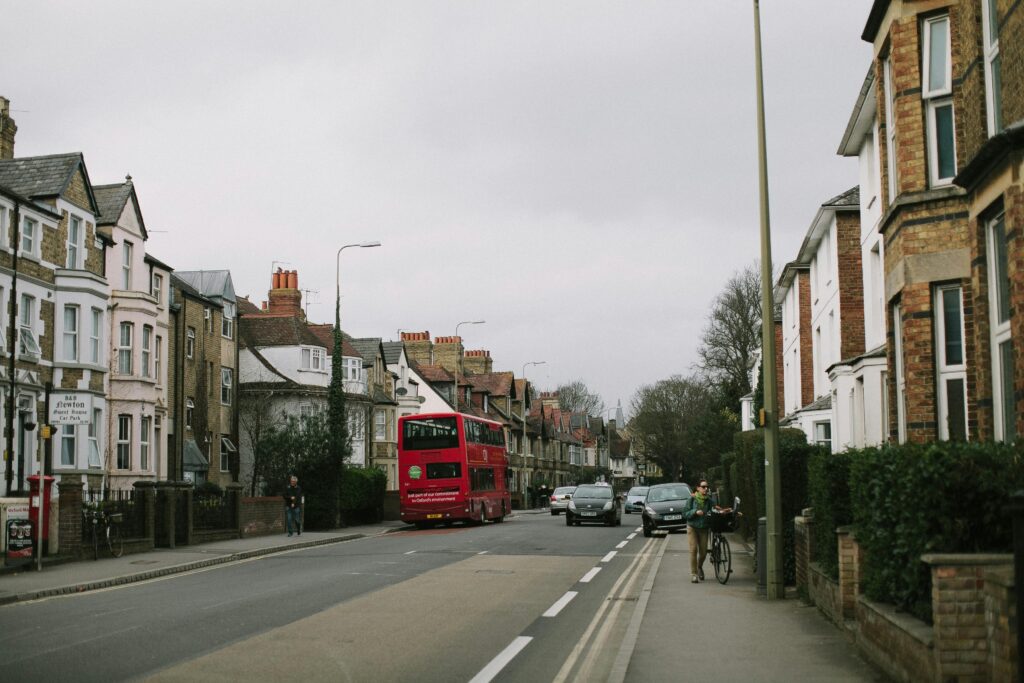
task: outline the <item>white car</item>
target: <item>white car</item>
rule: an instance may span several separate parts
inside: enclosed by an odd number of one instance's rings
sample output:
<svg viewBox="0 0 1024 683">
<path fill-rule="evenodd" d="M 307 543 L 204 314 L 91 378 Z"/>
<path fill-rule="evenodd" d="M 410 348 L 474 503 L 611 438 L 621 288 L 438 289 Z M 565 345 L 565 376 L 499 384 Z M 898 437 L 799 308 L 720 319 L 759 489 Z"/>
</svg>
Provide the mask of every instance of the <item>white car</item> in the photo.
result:
<svg viewBox="0 0 1024 683">
<path fill-rule="evenodd" d="M 649 488 L 648 486 L 634 486 L 627 492 L 624 510 L 627 514 L 634 512 L 642 513 L 644 504 Z"/>
<path fill-rule="evenodd" d="M 575 486 L 556 487 L 550 496 L 550 509 L 551 515 L 557 515 L 567 509 L 570 500 L 577 487 Z"/>
</svg>

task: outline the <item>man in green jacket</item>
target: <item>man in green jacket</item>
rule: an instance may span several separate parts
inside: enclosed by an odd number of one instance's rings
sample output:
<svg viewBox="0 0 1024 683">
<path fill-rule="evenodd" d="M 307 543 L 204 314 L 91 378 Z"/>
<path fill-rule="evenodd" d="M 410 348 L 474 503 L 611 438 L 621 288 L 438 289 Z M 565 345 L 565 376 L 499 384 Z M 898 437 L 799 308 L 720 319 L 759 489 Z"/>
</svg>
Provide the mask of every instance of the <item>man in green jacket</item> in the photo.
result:
<svg viewBox="0 0 1024 683">
<path fill-rule="evenodd" d="M 701 479 L 689 502 L 684 514 L 688 524 L 688 530 L 691 570 L 691 581 L 695 583 L 704 579 L 703 564 L 707 556 L 710 521 L 709 517 L 712 509 L 712 502 L 709 494 L 707 480 Z"/>
</svg>

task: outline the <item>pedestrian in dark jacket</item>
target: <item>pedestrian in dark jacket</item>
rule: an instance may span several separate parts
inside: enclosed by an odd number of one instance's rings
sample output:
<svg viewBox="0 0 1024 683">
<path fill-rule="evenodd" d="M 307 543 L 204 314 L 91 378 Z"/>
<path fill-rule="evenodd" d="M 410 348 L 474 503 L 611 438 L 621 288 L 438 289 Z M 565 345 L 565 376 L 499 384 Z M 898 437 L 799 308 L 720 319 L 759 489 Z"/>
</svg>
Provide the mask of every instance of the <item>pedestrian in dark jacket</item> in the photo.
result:
<svg viewBox="0 0 1024 683">
<path fill-rule="evenodd" d="M 293 527 L 298 535 L 301 535 L 302 509 L 302 503 L 303 499 L 302 490 L 298 483 L 297 475 L 291 475 L 289 483 L 284 492 L 283 496 L 285 504 L 287 536 L 292 536 L 293 531 Z"/>
<path fill-rule="evenodd" d="M 687 531 L 689 542 L 691 573 L 691 582 L 696 583 L 704 578 L 703 565 L 707 555 L 710 520 L 710 515 L 712 508 L 712 500 L 709 494 L 707 480 L 701 479 L 689 502 L 684 514 L 688 524 Z"/>
</svg>

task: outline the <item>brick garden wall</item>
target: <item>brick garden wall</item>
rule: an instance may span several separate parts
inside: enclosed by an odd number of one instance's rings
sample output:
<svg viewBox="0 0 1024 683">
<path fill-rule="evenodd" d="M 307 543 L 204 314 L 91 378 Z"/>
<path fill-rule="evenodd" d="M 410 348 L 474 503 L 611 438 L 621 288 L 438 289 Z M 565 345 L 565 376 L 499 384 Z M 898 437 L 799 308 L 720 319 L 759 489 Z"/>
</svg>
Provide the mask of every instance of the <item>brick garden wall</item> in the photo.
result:
<svg viewBox="0 0 1024 683">
<path fill-rule="evenodd" d="M 247 537 L 285 533 L 285 515 L 283 502 L 280 496 L 273 496 L 269 497 L 243 497 L 241 507 L 240 531 L 243 538 Z"/>
</svg>

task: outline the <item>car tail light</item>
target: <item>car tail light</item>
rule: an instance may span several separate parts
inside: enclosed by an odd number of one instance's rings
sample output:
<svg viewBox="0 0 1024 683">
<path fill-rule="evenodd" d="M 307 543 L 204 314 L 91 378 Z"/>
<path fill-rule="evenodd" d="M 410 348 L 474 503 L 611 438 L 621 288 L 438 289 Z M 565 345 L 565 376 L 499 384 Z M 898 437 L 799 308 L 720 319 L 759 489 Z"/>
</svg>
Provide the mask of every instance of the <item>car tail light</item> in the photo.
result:
<svg viewBox="0 0 1024 683">
<path fill-rule="evenodd" d="M 553 502 L 557 502 L 558 499 L 557 496 L 552 495 L 549 499 Z"/>
</svg>

